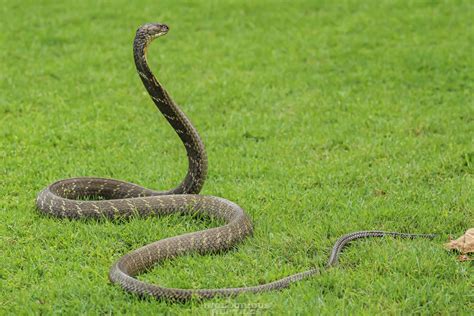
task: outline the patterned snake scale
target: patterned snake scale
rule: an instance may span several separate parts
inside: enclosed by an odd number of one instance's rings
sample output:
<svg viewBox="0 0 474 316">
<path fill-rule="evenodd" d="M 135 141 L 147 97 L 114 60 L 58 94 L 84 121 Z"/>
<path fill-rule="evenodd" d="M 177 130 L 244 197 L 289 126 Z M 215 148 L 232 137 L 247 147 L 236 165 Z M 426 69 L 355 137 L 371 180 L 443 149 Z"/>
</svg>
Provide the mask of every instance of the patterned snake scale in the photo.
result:
<svg viewBox="0 0 474 316">
<path fill-rule="evenodd" d="M 195 128 L 151 72 L 146 59 L 147 48 L 152 40 L 167 33 L 169 29 L 165 24 L 151 23 L 142 26 L 137 30 L 133 45 L 134 59 L 139 76 L 153 101 L 181 139 L 186 149 L 189 165 L 187 174 L 180 185 L 168 191 L 161 192 L 152 190 L 127 182 L 111 179 L 87 177 L 61 180 L 52 184 L 39 193 L 36 203 L 37 207 L 42 213 L 57 217 L 74 219 L 83 218 L 128 218 L 132 216 L 155 216 L 175 213 L 186 214 L 200 214 L 226 222 L 223 226 L 163 239 L 134 250 L 120 258 L 110 269 L 109 279 L 129 292 L 144 296 L 152 296 L 156 298 L 174 301 L 183 301 L 192 298 L 211 298 L 215 296 L 231 296 L 246 292 L 256 293 L 284 288 L 295 282 L 318 273 L 318 269 L 312 269 L 268 283 L 249 287 L 210 289 L 190 289 L 168 288 L 140 281 L 135 277 L 164 260 L 191 253 L 205 254 L 228 250 L 251 234 L 253 230 L 251 220 L 241 207 L 232 202 L 218 197 L 198 195 L 205 181 L 207 172 L 207 158 L 204 146 Z M 410 234 L 376 231 L 362 231 L 349 234 L 340 238 L 333 247 L 327 267 L 333 266 L 337 263 L 340 252 L 347 243 L 357 238 L 372 237 L 395 236 L 408 238 L 421 237 L 432 238 L 434 235 Z M 103 199 L 97 200 L 90 200 L 98 196 Z"/>
</svg>

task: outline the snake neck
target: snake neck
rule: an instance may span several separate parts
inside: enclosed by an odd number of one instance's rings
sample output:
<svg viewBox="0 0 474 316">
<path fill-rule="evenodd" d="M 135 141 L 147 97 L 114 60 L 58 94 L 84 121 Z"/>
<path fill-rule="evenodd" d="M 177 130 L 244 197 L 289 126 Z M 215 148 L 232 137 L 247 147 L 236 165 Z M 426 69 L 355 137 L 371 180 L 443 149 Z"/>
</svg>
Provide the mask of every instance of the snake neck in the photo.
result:
<svg viewBox="0 0 474 316">
<path fill-rule="evenodd" d="M 134 58 L 137 71 L 145 87 L 153 101 L 162 114 L 173 128 L 183 143 L 187 152 L 188 160 L 188 171 L 186 177 L 179 186 L 164 193 L 167 194 L 195 194 L 199 193 L 203 186 L 207 175 L 207 157 L 204 145 L 196 129 L 184 113 L 174 102 L 168 93 L 155 77 L 149 67 L 147 61 L 146 56 L 147 48 L 153 39 L 148 36 L 139 29 L 134 40 Z"/>
</svg>

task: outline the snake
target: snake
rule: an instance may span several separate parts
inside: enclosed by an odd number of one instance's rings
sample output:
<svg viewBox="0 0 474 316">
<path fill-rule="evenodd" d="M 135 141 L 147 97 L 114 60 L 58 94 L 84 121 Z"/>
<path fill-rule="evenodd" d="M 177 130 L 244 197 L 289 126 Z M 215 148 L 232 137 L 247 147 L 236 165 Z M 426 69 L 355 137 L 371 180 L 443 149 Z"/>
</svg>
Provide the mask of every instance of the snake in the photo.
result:
<svg viewBox="0 0 474 316">
<path fill-rule="evenodd" d="M 124 255 L 115 262 L 109 272 L 109 281 L 118 285 L 128 292 L 136 294 L 140 297 L 152 297 L 159 300 L 184 301 L 194 298 L 209 299 L 218 296 L 227 297 L 245 293 L 257 293 L 285 288 L 293 283 L 310 277 L 321 272 L 317 267 L 270 282 L 253 286 L 230 288 L 202 289 L 171 288 L 138 280 L 138 276 L 166 260 L 193 253 L 204 255 L 227 251 L 253 234 L 253 224 L 248 214 L 238 205 L 224 198 L 199 194 L 206 179 L 208 167 L 206 151 L 203 143 L 195 127 L 150 70 L 147 60 L 147 49 L 153 40 L 168 33 L 170 27 L 161 23 L 146 23 L 136 30 L 133 47 L 133 54 L 137 72 L 153 102 L 174 130 L 184 145 L 188 160 L 188 171 L 181 183 L 175 188 L 165 191 L 159 191 L 148 189 L 133 183 L 112 179 L 93 177 L 82 177 L 60 180 L 49 185 L 38 194 L 35 207 L 43 214 L 59 218 L 80 219 L 84 218 L 101 219 L 127 219 L 134 217 L 161 216 L 170 214 L 197 215 L 217 220 L 225 223 L 220 226 L 167 238 L 143 246 Z M 378 231 L 358 231 L 340 237 L 333 247 L 326 267 L 330 268 L 337 264 L 342 249 L 353 240 L 362 238 L 391 236 L 405 238 L 414 238 L 418 237 L 433 238 L 433 234 L 414 234 Z"/>
</svg>

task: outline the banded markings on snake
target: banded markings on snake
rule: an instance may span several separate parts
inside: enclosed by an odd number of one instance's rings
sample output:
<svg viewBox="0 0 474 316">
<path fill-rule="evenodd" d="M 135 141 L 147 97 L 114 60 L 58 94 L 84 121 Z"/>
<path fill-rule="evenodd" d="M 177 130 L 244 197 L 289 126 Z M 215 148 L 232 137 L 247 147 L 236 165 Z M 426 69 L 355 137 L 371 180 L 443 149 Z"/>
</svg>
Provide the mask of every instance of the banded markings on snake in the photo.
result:
<svg viewBox="0 0 474 316">
<path fill-rule="evenodd" d="M 235 203 L 219 197 L 199 195 L 207 174 L 207 155 L 199 134 L 190 121 L 172 99 L 150 70 L 146 58 L 147 49 L 152 40 L 166 34 L 169 29 L 165 24 L 149 23 L 142 26 L 137 30 L 133 45 L 134 59 L 137 71 L 152 100 L 183 142 L 188 158 L 188 171 L 183 181 L 175 188 L 165 191 L 156 191 L 128 182 L 113 179 L 86 177 L 61 180 L 50 185 L 40 192 L 36 201 L 37 208 L 42 213 L 61 218 L 107 218 L 111 219 L 138 216 L 159 216 L 176 213 L 185 214 L 193 214 L 197 213 L 224 221 L 226 225 L 163 239 L 134 250 L 120 258 L 111 268 L 109 274 L 110 281 L 119 285 L 127 291 L 143 296 L 152 296 L 158 299 L 181 301 L 193 298 L 211 298 L 215 296 L 231 296 L 246 292 L 256 293 L 288 287 L 292 283 L 316 274 L 320 271 L 315 268 L 264 284 L 237 288 L 199 289 L 189 289 L 169 288 L 140 281 L 135 277 L 164 260 L 191 253 L 207 254 L 230 249 L 253 233 L 252 222 L 244 210 Z M 359 231 L 343 236 L 335 243 L 326 267 L 336 266 L 342 248 L 351 241 L 359 238 L 391 236 L 405 238 L 413 238 L 418 237 L 433 238 L 435 235 L 374 231 Z M 98 196 L 103 199 L 97 200 L 90 200 Z"/>
</svg>

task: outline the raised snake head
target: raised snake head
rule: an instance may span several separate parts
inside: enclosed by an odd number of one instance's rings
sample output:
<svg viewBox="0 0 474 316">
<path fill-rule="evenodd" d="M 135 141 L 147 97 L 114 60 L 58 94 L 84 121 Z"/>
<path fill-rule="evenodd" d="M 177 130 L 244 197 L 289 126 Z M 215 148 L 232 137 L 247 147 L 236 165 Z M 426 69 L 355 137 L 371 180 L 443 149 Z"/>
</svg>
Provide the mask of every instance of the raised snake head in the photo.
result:
<svg viewBox="0 0 474 316">
<path fill-rule="evenodd" d="M 137 34 L 140 33 L 144 35 L 149 40 L 151 40 L 157 37 L 164 35 L 169 31 L 169 27 L 165 24 L 157 23 L 147 23 L 143 25 L 137 30 Z"/>
</svg>

